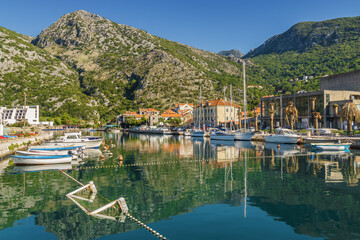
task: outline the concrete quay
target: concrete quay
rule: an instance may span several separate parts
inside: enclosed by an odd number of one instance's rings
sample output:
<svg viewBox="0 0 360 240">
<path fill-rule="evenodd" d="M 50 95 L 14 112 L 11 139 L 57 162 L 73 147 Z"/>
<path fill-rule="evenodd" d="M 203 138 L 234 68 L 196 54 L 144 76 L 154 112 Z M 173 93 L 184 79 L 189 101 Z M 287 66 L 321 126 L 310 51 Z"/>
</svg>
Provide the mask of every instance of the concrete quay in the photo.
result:
<svg viewBox="0 0 360 240">
<path fill-rule="evenodd" d="M 49 132 L 40 132 L 40 133 L 36 135 L 32 135 L 28 137 L 20 137 L 7 139 L 0 141 L 0 161 L 4 158 L 10 155 L 14 154 L 15 150 L 17 150 L 26 149 L 29 142 L 30 140 L 30 145 L 36 145 L 41 144 L 44 140 L 48 140 L 52 138 L 53 134 Z M 10 145 L 18 145 L 18 147 L 13 150 L 9 150 Z"/>
</svg>

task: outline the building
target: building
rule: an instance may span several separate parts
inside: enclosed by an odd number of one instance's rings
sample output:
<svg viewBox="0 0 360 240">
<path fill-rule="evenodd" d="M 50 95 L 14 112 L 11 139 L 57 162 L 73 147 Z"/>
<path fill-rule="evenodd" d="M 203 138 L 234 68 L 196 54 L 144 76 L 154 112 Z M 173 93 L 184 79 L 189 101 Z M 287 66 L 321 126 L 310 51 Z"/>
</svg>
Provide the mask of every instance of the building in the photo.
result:
<svg viewBox="0 0 360 240">
<path fill-rule="evenodd" d="M 183 122 L 183 120 L 181 115 L 175 112 L 170 109 L 168 110 L 167 110 L 161 114 L 160 115 L 165 121 L 170 120 L 172 118 L 177 118 L 181 119 L 181 122 Z"/>
<path fill-rule="evenodd" d="M 30 126 L 31 125 L 39 125 L 39 105 L 34 105 L 30 106 L 23 106 L 12 108 L 0 107 L 0 113 L 3 125 L 7 125 L 14 124 L 18 122 L 23 122 L 24 120 L 28 122 Z"/>
<path fill-rule="evenodd" d="M 338 104 L 338 109 L 339 113 L 345 103 L 351 101 L 356 104 L 360 110 L 360 71 L 357 71 L 348 73 L 326 76 L 320 79 L 320 90 L 312 92 L 303 92 L 296 94 L 263 97 L 261 100 L 261 120 L 263 127 L 270 126 L 270 116 L 269 112 L 270 108 L 270 103 L 274 103 L 275 114 L 274 115 L 274 126 L 285 126 L 285 116 L 284 111 L 291 100 L 297 109 L 299 117 L 295 127 L 298 128 L 307 128 L 313 126 L 313 119 L 311 107 L 311 99 L 315 97 L 315 112 L 320 112 L 322 117 L 319 121 L 319 127 L 327 128 L 340 127 L 344 127 L 339 120 L 339 116 L 335 114 L 334 104 Z"/>
<path fill-rule="evenodd" d="M 204 125 L 207 127 L 223 126 L 225 122 L 229 127 L 230 123 L 237 124 L 239 123 L 240 106 L 236 104 L 222 99 L 217 99 L 219 100 L 214 100 L 202 102 L 202 104 L 194 107 L 193 116 L 194 127 L 200 127 Z"/>
<path fill-rule="evenodd" d="M 152 115 L 159 115 L 160 113 L 160 111 L 152 108 L 141 109 L 140 107 L 139 112 L 139 114 L 142 115 L 149 115 L 147 116 Z"/>
<path fill-rule="evenodd" d="M 185 103 L 179 103 L 174 105 L 176 106 L 173 109 L 174 112 L 178 113 L 184 111 L 191 111 L 191 113 L 192 113 L 194 106 L 193 104 Z"/>
</svg>

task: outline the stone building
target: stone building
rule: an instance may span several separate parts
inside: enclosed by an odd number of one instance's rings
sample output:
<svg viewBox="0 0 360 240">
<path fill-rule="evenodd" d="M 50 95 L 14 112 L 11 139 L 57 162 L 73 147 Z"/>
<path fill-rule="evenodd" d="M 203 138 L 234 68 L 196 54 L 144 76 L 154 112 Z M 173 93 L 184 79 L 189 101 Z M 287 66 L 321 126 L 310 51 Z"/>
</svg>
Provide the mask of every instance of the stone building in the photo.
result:
<svg viewBox="0 0 360 240">
<path fill-rule="evenodd" d="M 201 127 L 204 125 L 207 127 L 223 126 L 225 121 L 229 127 L 230 123 L 234 124 L 238 124 L 240 111 L 240 106 L 236 104 L 222 99 L 217 99 L 219 100 L 214 100 L 202 102 L 202 105 L 198 105 L 194 107 L 193 114 L 193 121 L 195 127 Z"/>
<path fill-rule="evenodd" d="M 274 115 L 274 126 L 285 126 L 285 116 L 284 111 L 290 101 L 293 102 L 299 113 L 299 117 L 295 127 L 300 128 L 307 128 L 313 126 L 313 116 L 311 108 L 311 98 L 315 98 L 315 112 L 320 112 L 322 118 L 319 122 L 319 127 L 326 128 L 340 127 L 343 126 L 339 119 L 339 115 L 335 115 L 334 104 L 338 104 L 338 113 L 346 102 L 351 101 L 356 104 L 360 110 L 360 71 L 355 71 L 355 72 L 326 76 L 320 79 L 320 91 L 306 92 L 295 94 L 275 96 L 263 97 L 261 100 L 261 118 L 262 126 L 265 127 L 270 125 L 270 116 L 269 112 L 270 108 L 270 103 L 274 103 L 275 114 Z"/>
</svg>

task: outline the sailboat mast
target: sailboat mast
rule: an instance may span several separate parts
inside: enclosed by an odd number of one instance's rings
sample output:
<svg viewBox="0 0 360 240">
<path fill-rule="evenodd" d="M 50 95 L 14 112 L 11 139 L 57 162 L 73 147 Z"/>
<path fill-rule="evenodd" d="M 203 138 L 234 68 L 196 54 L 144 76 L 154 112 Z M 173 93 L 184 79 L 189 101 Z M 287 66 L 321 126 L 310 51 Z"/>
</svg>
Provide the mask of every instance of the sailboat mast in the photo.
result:
<svg viewBox="0 0 360 240">
<path fill-rule="evenodd" d="M 225 132 L 226 130 L 226 105 L 225 96 L 226 86 L 224 86 L 224 120 Z"/>
<path fill-rule="evenodd" d="M 243 85 L 244 101 L 244 129 L 246 129 L 246 125 L 247 117 L 246 112 L 247 108 L 246 105 L 247 107 L 246 103 L 247 105 L 246 98 L 246 81 L 245 74 L 246 76 L 245 71 L 245 60 L 243 60 Z"/>
<path fill-rule="evenodd" d="M 201 128 L 201 116 L 202 110 L 201 112 L 202 105 L 202 101 L 201 103 L 202 98 L 201 93 L 201 84 L 200 87 L 200 92 L 199 101 L 200 99 L 199 106 L 199 122 L 198 123 L 199 127 L 199 131 Z"/>
<path fill-rule="evenodd" d="M 230 131 L 232 131 L 232 122 L 233 118 L 232 105 L 232 84 L 230 84 Z"/>
</svg>

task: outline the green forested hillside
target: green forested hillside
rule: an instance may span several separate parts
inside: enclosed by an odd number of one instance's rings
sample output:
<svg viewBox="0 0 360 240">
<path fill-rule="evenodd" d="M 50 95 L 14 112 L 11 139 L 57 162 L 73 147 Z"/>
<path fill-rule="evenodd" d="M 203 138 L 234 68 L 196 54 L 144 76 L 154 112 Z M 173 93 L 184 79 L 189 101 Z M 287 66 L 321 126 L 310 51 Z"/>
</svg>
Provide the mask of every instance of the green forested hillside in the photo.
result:
<svg viewBox="0 0 360 240">
<path fill-rule="evenodd" d="M 268 83 L 275 87 L 275 92 L 283 90 L 284 93 L 294 93 L 299 90 L 303 90 L 310 91 L 319 89 L 319 80 L 320 76 L 335 74 L 352 71 L 360 69 L 360 16 L 353 18 L 344 18 L 325 21 L 321 22 L 301 23 L 295 25 L 284 33 L 271 38 L 258 48 L 248 53 L 245 57 L 255 64 L 251 72 L 253 76 L 263 76 L 256 79 L 264 84 Z M 306 83 L 302 82 L 289 83 L 289 79 L 297 78 L 302 79 L 303 76 L 314 76 L 315 78 Z"/>
<path fill-rule="evenodd" d="M 199 95 L 199 87 L 202 87 L 203 99 L 211 99 L 223 97 L 223 87 L 232 84 L 235 103 L 242 102 L 242 73 L 241 59 L 237 57 L 226 57 L 154 36 L 145 31 L 113 22 L 100 16 L 81 10 L 63 16 L 33 39 L 4 28 L 0 28 L 0 105 L 22 105 L 26 92 L 28 104 L 40 104 L 42 116 L 54 116 L 66 113 L 73 117 L 91 120 L 101 119 L 108 120 L 127 110 L 135 110 L 141 107 L 152 107 L 163 110 L 178 102 L 197 103 Z M 319 78 L 324 75 L 330 75 L 359 69 L 360 57 L 360 17 L 335 19 L 321 22 L 298 23 L 287 31 L 271 38 L 262 45 L 251 51 L 242 58 L 246 63 L 247 85 L 260 85 L 264 88 L 252 87 L 247 90 L 250 109 L 258 105 L 261 96 L 272 94 L 294 93 L 300 90 L 310 91 L 319 89 Z M 309 82 L 298 81 L 289 83 L 289 79 L 302 79 L 305 76 L 315 76 Z M 230 96 L 228 88 L 226 96 Z"/>
<path fill-rule="evenodd" d="M 75 117 L 82 118 L 95 117 L 96 113 L 92 111 L 92 107 L 88 105 L 92 99 L 81 92 L 77 72 L 44 50 L 30 44 L 30 37 L 25 36 L 4 28 L 0 26 L 0 106 L 11 106 L 22 105 L 26 94 L 27 100 L 27 104 L 40 104 L 44 112 L 49 115 L 59 114 L 66 112 Z"/>
</svg>

